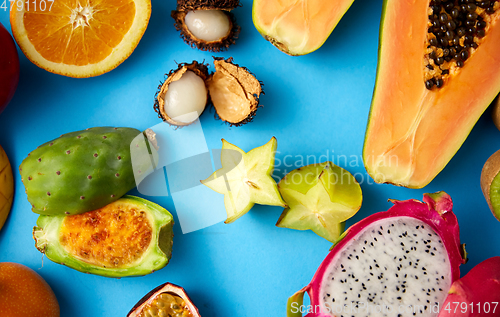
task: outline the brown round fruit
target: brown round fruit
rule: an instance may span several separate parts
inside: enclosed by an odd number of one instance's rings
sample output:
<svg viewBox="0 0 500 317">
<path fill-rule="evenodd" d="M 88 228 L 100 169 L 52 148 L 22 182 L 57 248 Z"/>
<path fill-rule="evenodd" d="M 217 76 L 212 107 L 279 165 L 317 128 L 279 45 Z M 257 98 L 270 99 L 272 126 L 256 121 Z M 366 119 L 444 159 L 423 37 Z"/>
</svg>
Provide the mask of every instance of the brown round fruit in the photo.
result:
<svg viewBox="0 0 500 317">
<path fill-rule="evenodd" d="M 192 47 L 205 51 L 218 52 L 226 50 L 230 45 L 235 44 L 237 38 L 240 32 L 240 27 L 237 23 L 234 15 L 230 11 L 240 5 L 239 0 L 204 0 L 200 1 L 186 0 L 178 0 L 177 9 L 171 12 L 171 16 L 175 21 L 175 28 L 181 32 L 181 38 Z"/>
<path fill-rule="evenodd" d="M 493 121 L 496 127 L 500 130 L 500 97 L 497 96 L 497 97 L 493 103 L 493 107 L 492 114 Z"/>
<path fill-rule="evenodd" d="M 500 150 L 492 155 L 486 162 L 482 169 L 480 181 L 481 188 L 488 204 L 495 217 L 500 221 L 500 154 Z"/>
<path fill-rule="evenodd" d="M 1 230 L 9 214 L 12 204 L 14 196 L 14 181 L 10 162 L 5 152 L 0 145 L 0 230 Z"/>
<path fill-rule="evenodd" d="M 184 289 L 176 285 L 170 283 L 166 283 L 159 286 L 144 296 L 132 309 L 126 317 L 157 317 L 161 316 L 184 317 L 200 317 L 198 310 L 194 305 Z"/>
<path fill-rule="evenodd" d="M 60 310 L 58 302 L 54 294 L 49 285 L 45 282 L 41 276 L 31 269 L 23 265 L 9 262 L 1 262 L 0 267 L 0 316 L 19 317 L 56 317 L 60 316 Z"/>
</svg>

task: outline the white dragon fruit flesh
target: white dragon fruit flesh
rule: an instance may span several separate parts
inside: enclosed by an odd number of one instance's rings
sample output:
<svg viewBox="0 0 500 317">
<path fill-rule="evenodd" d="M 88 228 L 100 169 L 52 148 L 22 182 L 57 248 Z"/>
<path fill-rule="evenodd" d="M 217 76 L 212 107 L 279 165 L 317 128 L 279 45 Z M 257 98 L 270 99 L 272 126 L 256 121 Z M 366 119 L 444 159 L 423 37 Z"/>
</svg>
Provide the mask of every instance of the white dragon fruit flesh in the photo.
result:
<svg viewBox="0 0 500 317">
<path fill-rule="evenodd" d="M 438 316 L 452 283 L 460 277 L 459 266 L 465 262 L 465 252 L 460 244 L 458 222 L 452 211 L 452 202 L 450 196 L 443 192 L 432 194 L 424 194 L 424 203 L 416 200 L 393 201 L 394 206 L 387 211 L 374 214 L 351 226 L 332 249 L 319 268 L 310 284 L 289 299 L 287 311 L 289 317 L 295 317 L 307 313 L 306 317 L 348 317 L 385 316 L 404 317 L 423 316 L 427 317 Z M 304 292 L 309 293 L 310 305 L 302 305 Z"/>
</svg>

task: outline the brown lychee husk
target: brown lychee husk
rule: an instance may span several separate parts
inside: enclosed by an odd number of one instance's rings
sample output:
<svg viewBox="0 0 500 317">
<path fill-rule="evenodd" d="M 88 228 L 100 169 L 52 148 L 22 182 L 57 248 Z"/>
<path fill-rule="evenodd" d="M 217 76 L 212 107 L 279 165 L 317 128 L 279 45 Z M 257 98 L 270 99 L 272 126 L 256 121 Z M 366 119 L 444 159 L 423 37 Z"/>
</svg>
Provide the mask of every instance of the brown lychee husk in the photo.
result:
<svg viewBox="0 0 500 317">
<path fill-rule="evenodd" d="M 496 214 L 491 202 L 490 195 L 490 188 L 493 181 L 495 177 L 499 174 L 500 170 L 500 149 L 488 159 L 483 167 L 481 174 L 480 183 L 482 191 L 490 208 L 490 209 L 495 217 L 500 220 L 500 215 Z"/>
<path fill-rule="evenodd" d="M 201 10 L 199 9 L 208 10 L 221 10 L 230 11 L 241 5 L 239 0 L 177 0 L 177 11 L 184 11 Z"/>
<path fill-rule="evenodd" d="M 496 127 L 500 130 L 500 96 L 497 96 L 497 97 L 493 103 L 492 116 L 493 121 Z"/>
<path fill-rule="evenodd" d="M 216 117 L 228 123 L 232 126 L 240 126 L 252 121 L 259 107 L 259 96 L 264 93 L 262 87 L 263 85 L 249 70 L 234 63 L 232 58 L 226 59 L 214 57 L 214 64 L 216 71 L 209 78 L 207 84 L 211 100 L 216 112 Z"/>
<path fill-rule="evenodd" d="M 205 41 L 196 37 L 188 28 L 185 23 L 185 16 L 190 11 L 172 11 L 171 15 L 175 21 L 175 28 L 181 32 L 181 38 L 193 48 L 196 48 L 203 51 L 218 52 L 227 50 L 229 46 L 235 44 L 241 29 L 239 25 L 237 25 L 235 17 L 231 12 L 217 8 L 203 8 L 197 10 L 221 10 L 228 18 L 231 26 L 230 31 L 225 37 L 215 41 Z"/>
<path fill-rule="evenodd" d="M 172 125 L 180 127 L 190 125 L 197 120 L 189 123 L 179 122 L 169 117 L 164 108 L 164 97 L 168 90 L 169 85 L 173 82 L 179 80 L 186 71 L 191 71 L 198 75 L 205 83 L 205 87 L 209 77 L 208 68 L 208 64 L 198 63 L 196 60 L 191 63 L 184 63 L 178 64 L 178 68 L 170 71 L 166 76 L 165 81 L 158 86 L 158 90 L 155 95 L 155 99 L 154 110 L 158 113 L 158 117 L 162 119 L 166 122 Z M 209 100 L 208 87 L 207 88 L 207 105 Z"/>
<path fill-rule="evenodd" d="M 126 317 L 137 317 L 141 316 L 143 309 L 150 305 L 157 297 L 163 293 L 167 293 L 178 296 L 183 299 L 187 307 L 191 313 L 195 317 L 200 317 L 199 311 L 187 294 L 183 288 L 177 285 L 169 283 L 165 283 L 157 287 L 144 296 L 131 310 Z"/>
</svg>

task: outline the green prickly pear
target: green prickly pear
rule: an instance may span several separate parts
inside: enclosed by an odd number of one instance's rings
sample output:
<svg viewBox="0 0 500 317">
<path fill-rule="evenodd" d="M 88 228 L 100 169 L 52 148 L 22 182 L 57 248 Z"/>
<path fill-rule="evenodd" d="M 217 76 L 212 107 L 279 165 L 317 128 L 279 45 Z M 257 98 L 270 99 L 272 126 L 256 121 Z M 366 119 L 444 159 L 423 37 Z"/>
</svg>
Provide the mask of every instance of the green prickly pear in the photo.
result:
<svg viewBox="0 0 500 317">
<path fill-rule="evenodd" d="M 147 155 L 136 155 L 140 153 L 148 153 L 148 148 L 153 156 L 153 160 L 157 162 L 157 152 L 145 138 L 139 130 L 131 128 L 98 127 L 69 133 L 42 145 L 32 152 L 25 158 L 20 166 L 20 173 L 33 212 L 45 215 L 77 214 L 97 209 L 116 201 L 140 182 L 143 177 L 134 178 L 134 171 L 139 174 L 146 175 L 153 170 L 151 158 Z M 132 156 L 134 156 L 134 169 L 132 165 Z"/>
</svg>

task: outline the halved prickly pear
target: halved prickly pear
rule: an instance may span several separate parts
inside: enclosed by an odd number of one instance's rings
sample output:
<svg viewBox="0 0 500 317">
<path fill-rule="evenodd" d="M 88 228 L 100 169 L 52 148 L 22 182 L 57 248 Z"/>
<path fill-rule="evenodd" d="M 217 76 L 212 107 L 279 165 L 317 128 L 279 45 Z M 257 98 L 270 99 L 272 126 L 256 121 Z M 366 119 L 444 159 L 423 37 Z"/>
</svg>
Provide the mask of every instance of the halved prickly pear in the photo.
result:
<svg viewBox="0 0 500 317">
<path fill-rule="evenodd" d="M 332 242 L 336 241 L 344 229 L 344 222 L 351 217 L 360 209 L 362 201 L 362 194 L 360 186 L 352 175 L 347 171 L 335 165 L 331 162 L 325 162 L 306 166 L 292 171 L 285 176 L 278 184 L 279 191 L 288 207 L 283 212 L 276 225 L 280 227 L 302 230 L 311 230 L 320 236 Z"/>
<path fill-rule="evenodd" d="M 200 317 L 198 310 L 182 287 L 170 283 L 166 283 L 157 287 L 143 297 L 132 309 L 128 314 L 127 317 L 158 317 L 163 316 L 196 317 Z"/>
<path fill-rule="evenodd" d="M 274 169 L 275 152 L 277 147 L 277 141 L 274 136 L 269 142 L 246 153 L 238 147 L 222 139 L 223 143 L 221 157 L 222 168 L 213 173 L 209 178 L 200 182 L 215 191 L 224 195 L 224 201 L 226 210 L 228 217 L 225 223 L 231 223 L 249 211 L 256 204 L 278 206 L 285 207 L 285 203 L 282 199 L 276 183 L 271 175 Z"/>
<path fill-rule="evenodd" d="M 145 136 L 138 130 L 130 128 L 96 127 L 63 135 L 42 145 L 32 152 L 25 158 L 20 166 L 20 172 L 29 201 L 32 205 L 32 211 L 39 214 L 51 215 L 77 214 L 100 208 L 118 199 L 134 187 L 141 180 L 134 177 L 134 168 L 144 175 L 152 171 L 151 157 L 134 157 L 134 167 L 131 158 L 134 153 L 148 153 L 148 148 L 157 161 L 157 153 L 153 146 L 146 142 Z"/>
<path fill-rule="evenodd" d="M 302 312 L 307 311 L 309 317 L 384 315 L 383 311 L 389 316 L 409 317 L 414 316 L 438 316 L 439 310 L 445 299 L 452 283 L 460 277 L 459 266 L 465 262 L 465 252 L 460 244 L 458 222 L 452 211 L 452 202 L 450 196 L 443 192 L 432 194 L 424 194 L 424 203 L 416 200 L 392 201 L 395 205 L 387 211 L 374 214 L 351 226 L 332 249 L 317 271 L 311 283 L 288 300 L 287 316 L 302 316 Z M 309 293 L 311 305 L 303 307 L 303 292 Z"/>
<path fill-rule="evenodd" d="M 442 307 L 439 317 L 485 317 L 498 316 L 500 312 L 498 305 L 500 301 L 500 257 L 496 256 L 488 259 L 475 266 L 470 272 L 460 279 L 454 282 L 449 291 L 445 302 Z"/>
<path fill-rule="evenodd" d="M 173 232 L 173 217 L 167 210 L 158 205 L 141 198 L 132 196 L 124 197 L 102 208 L 81 214 L 68 216 L 40 216 L 33 230 L 36 248 L 51 260 L 82 272 L 111 277 L 118 277 L 146 275 L 162 268 L 167 264 L 171 256 Z"/>
</svg>

